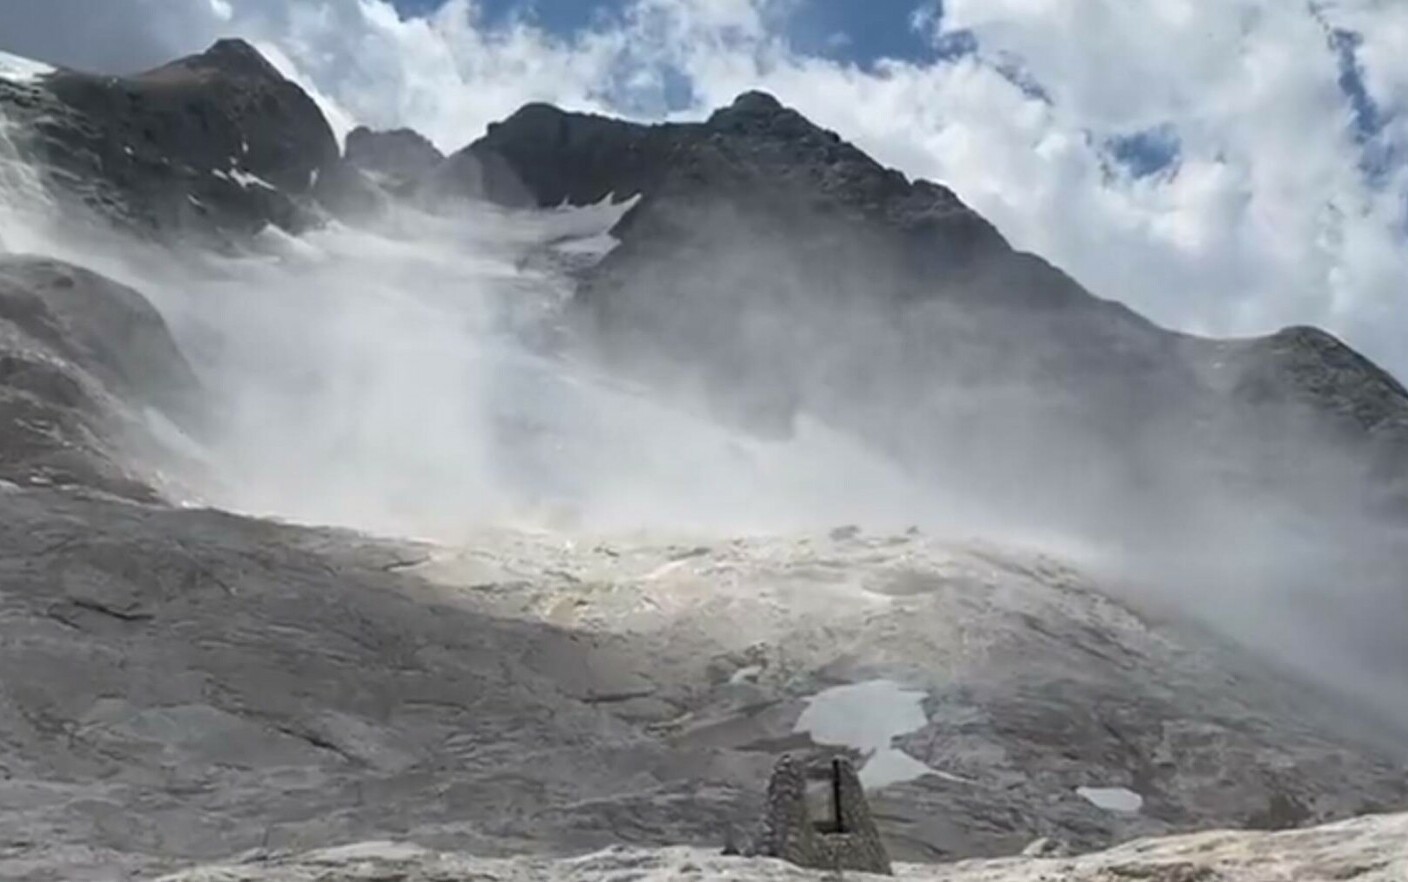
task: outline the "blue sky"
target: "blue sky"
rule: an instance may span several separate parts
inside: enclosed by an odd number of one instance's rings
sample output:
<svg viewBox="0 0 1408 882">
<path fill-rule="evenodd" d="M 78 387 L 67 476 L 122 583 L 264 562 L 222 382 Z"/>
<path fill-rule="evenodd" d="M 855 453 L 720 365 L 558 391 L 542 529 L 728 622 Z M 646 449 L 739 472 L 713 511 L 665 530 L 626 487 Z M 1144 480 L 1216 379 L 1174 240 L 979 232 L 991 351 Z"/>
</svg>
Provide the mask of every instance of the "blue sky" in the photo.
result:
<svg viewBox="0 0 1408 882">
<path fill-rule="evenodd" d="M 921 2 L 916 0 L 802 0 L 790 14 L 785 31 L 797 51 L 866 66 L 883 57 L 917 61 L 933 59 L 937 51 L 929 40 L 910 27 L 911 15 Z M 570 34 L 590 26 L 593 22 L 616 15 L 626 0 L 479 0 L 486 24 L 500 23 L 514 15 L 526 15 L 547 30 L 560 35 Z M 406 15 L 420 14 L 438 7 L 443 0 L 394 0 L 397 7 Z"/>
</svg>

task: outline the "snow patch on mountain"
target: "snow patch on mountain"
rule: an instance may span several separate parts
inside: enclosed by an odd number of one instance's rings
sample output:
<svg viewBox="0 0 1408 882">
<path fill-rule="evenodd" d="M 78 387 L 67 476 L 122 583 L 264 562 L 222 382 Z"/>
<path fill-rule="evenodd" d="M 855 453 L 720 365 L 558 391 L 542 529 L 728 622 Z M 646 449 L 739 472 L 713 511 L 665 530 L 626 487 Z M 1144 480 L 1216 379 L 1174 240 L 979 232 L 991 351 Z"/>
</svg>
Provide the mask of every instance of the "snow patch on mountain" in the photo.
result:
<svg viewBox="0 0 1408 882">
<path fill-rule="evenodd" d="M 0 50 L 0 78 L 19 83 L 29 83 L 55 73 L 57 69 L 50 65 L 6 52 Z"/>
</svg>

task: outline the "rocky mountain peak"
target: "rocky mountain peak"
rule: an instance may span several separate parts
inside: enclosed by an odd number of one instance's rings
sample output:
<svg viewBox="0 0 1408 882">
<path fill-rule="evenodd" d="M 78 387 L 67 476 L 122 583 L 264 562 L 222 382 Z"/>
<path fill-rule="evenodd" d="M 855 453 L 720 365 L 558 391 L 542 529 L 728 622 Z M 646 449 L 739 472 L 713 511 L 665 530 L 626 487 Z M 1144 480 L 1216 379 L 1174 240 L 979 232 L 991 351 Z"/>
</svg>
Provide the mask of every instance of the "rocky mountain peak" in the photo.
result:
<svg viewBox="0 0 1408 882">
<path fill-rule="evenodd" d="M 367 173 L 393 189 L 409 185 L 419 176 L 424 175 L 444 161 L 444 154 L 420 133 L 408 128 L 403 128 L 387 131 L 375 131 L 363 125 L 349 133 L 345 143 L 344 160 L 353 167 Z"/>
<path fill-rule="evenodd" d="M 821 200 L 843 211 L 865 216 L 869 222 L 902 231 L 916 228 L 929 235 L 945 223 L 964 238 L 968 254 L 992 247 L 1004 247 L 994 228 L 966 207 L 949 188 L 931 181 L 909 178 L 900 171 L 885 166 L 833 131 L 823 128 L 766 92 L 751 91 L 741 94 L 730 106 L 715 111 L 703 125 L 713 146 L 728 145 L 726 152 L 731 157 L 742 154 L 741 161 L 729 161 L 736 171 L 756 172 L 765 182 L 764 190 L 781 190 L 783 201 L 801 205 Z"/>
<path fill-rule="evenodd" d="M 483 137 L 450 157 L 431 177 L 424 189 L 438 196 L 449 194 L 470 196 L 512 206 L 555 206 L 565 202 L 575 205 L 593 204 L 611 195 L 620 200 L 648 191 L 659 181 L 676 136 L 692 126 L 644 125 L 591 114 L 568 112 L 547 103 L 526 104 L 502 122 L 491 124 Z"/>
<path fill-rule="evenodd" d="M 1291 326 L 1267 336 L 1244 343 L 1240 359 L 1242 367 L 1234 392 L 1243 403 L 1260 407 L 1275 404 L 1315 412 L 1330 420 L 1339 433 L 1367 433 L 1375 436 L 1408 443 L 1408 391 L 1395 378 L 1325 330 L 1309 326 Z"/>
<path fill-rule="evenodd" d="M 57 190 L 98 209 L 119 223 L 154 235 L 197 233 L 223 239 L 251 233 L 270 223 L 289 230 L 303 229 L 313 218 L 306 201 L 315 182 L 340 157 L 337 142 L 318 105 L 298 86 L 285 78 L 247 41 L 232 39 L 219 41 L 204 52 L 131 77 L 107 77 L 66 70 L 44 79 L 37 89 L 26 93 L 0 88 L 0 108 L 33 134 L 23 147 L 29 156 L 51 172 Z"/>
<path fill-rule="evenodd" d="M 728 106 L 714 111 L 704 125 L 711 130 L 741 133 L 758 133 L 770 131 L 779 134 L 804 134 L 817 128 L 796 110 L 785 106 L 772 95 L 762 91 L 753 90 L 742 93 Z"/>
<path fill-rule="evenodd" d="M 770 116 L 787 110 L 777 98 L 770 93 L 759 90 L 750 90 L 739 94 L 730 105 L 716 110 L 710 117 L 710 121 L 731 115 Z"/>
<path fill-rule="evenodd" d="M 547 121 L 555 121 L 569 116 L 568 112 L 552 104 L 540 101 L 526 103 L 503 121 L 489 124 L 489 131 L 501 127 L 512 128 Z"/>
<path fill-rule="evenodd" d="M 226 38 L 218 40 L 202 53 L 183 58 L 148 73 L 148 75 L 159 75 L 164 72 L 169 73 L 179 70 L 196 71 L 241 79 L 260 79 L 274 81 L 283 81 L 284 77 L 252 44 L 240 38 Z"/>
<path fill-rule="evenodd" d="M 403 127 L 391 130 L 373 130 L 366 126 L 358 126 L 350 132 L 346 139 L 345 154 L 349 160 L 359 160 L 389 152 L 403 152 L 411 154 L 422 163 L 423 169 L 443 160 L 444 156 L 429 139 L 412 129 Z"/>
</svg>

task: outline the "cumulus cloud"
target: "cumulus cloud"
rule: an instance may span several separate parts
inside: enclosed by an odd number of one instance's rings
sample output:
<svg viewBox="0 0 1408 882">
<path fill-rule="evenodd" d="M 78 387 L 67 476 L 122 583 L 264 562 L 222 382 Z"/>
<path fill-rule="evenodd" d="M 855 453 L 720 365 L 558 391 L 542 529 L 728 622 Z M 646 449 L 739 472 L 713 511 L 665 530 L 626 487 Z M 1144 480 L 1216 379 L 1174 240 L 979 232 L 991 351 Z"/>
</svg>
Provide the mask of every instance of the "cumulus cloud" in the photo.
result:
<svg viewBox="0 0 1408 882">
<path fill-rule="evenodd" d="M 404 18 L 382 0 L 162 0 L 159 17 L 151 0 L 50 0 L 44 4 L 0 6 L 3 48 L 68 64 L 107 69 L 199 49 L 219 32 L 248 36 L 320 99 L 337 127 L 411 125 L 453 150 L 529 99 L 644 118 L 697 116 L 746 88 L 763 87 L 906 173 L 945 181 L 1020 247 L 1044 254 L 1102 296 L 1118 299 L 1175 328 L 1222 334 L 1256 333 L 1287 324 L 1315 323 L 1340 334 L 1399 373 L 1408 376 L 1404 291 L 1408 287 L 1408 93 L 1408 15 L 1398 3 L 1357 0 L 1289 4 L 1275 0 L 1041 0 L 948 0 L 881 12 L 925 32 L 936 49 L 926 61 L 891 60 L 864 67 L 797 52 L 788 42 L 787 22 L 798 0 L 633 0 L 583 33 L 549 34 L 527 17 L 488 24 L 471 0 L 452 0 L 430 16 Z"/>
<path fill-rule="evenodd" d="M 1408 359 L 1401 350 L 1402 281 L 1408 274 L 1403 246 L 1405 195 L 1402 132 L 1366 133 L 1357 120 L 1353 91 L 1362 77 L 1372 102 L 1390 117 L 1404 101 L 1403 64 L 1380 51 L 1347 61 L 1335 47 L 1336 33 L 1369 33 L 1405 19 L 1402 9 L 1370 2 L 1312 6 L 1256 2 L 1201 3 L 1167 0 L 1134 6 L 1083 0 L 1034 4 L 1007 0 L 950 0 L 936 31 L 964 29 L 976 37 L 982 64 L 991 71 L 1011 62 L 1044 88 L 1048 113 L 1034 149 L 1012 161 L 1038 164 L 1036 187 L 1021 192 L 1002 179 L 990 180 L 990 213 L 1021 243 L 1052 256 L 1098 292 L 1124 298 L 1171 324 L 1223 333 L 1254 331 L 1289 322 L 1313 322 L 1341 332 L 1402 370 Z M 1109 161 L 1108 139 L 1155 126 L 1163 126 L 1179 139 L 1178 164 L 1163 175 L 1140 179 Z M 1401 163 L 1379 175 L 1366 173 L 1367 138 L 1395 142 Z M 958 173 L 980 177 L 978 164 L 967 162 Z"/>
</svg>

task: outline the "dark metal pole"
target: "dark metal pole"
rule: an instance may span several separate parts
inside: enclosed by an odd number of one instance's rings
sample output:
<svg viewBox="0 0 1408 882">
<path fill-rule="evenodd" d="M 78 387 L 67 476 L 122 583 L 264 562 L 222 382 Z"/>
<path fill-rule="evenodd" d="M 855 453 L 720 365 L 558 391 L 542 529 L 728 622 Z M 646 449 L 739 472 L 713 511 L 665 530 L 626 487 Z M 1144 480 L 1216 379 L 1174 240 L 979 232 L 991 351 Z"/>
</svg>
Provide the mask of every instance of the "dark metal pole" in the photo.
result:
<svg viewBox="0 0 1408 882">
<path fill-rule="evenodd" d="M 836 833 L 845 833 L 842 806 L 841 779 L 841 762 L 839 758 L 834 758 L 832 765 L 832 788 L 834 819 L 835 823 L 834 828 Z"/>
</svg>

